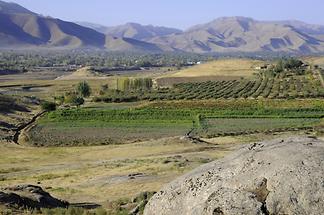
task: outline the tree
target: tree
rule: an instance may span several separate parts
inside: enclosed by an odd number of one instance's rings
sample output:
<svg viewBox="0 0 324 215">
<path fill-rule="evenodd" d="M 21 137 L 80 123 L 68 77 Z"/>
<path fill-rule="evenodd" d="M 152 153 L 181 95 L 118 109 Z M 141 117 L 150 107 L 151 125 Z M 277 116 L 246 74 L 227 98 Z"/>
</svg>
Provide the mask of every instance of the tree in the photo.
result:
<svg viewBox="0 0 324 215">
<path fill-rule="evenodd" d="M 89 97 L 91 93 L 91 89 L 89 85 L 86 81 L 84 81 L 80 82 L 77 86 L 77 92 L 78 92 L 80 96 L 85 97 Z"/>
</svg>

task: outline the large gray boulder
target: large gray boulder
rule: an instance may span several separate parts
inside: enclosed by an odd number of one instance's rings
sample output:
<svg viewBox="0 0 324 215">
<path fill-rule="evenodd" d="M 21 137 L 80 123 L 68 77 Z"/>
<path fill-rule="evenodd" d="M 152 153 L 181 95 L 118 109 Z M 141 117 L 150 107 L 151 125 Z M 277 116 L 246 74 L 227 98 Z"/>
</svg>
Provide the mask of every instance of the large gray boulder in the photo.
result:
<svg viewBox="0 0 324 215">
<path fill-rule="evenodd" d="M 279 214 L 292 215 L 301 214 L 310 215 L 312 214 L 317 215 L 324 214 L 324 142 L 313 138 L 299 137 L 292 137 L 294 138 L 279 139 L 266 142 L 256 143 L 244 147 L 223 159 L 207 164 L 176 180 L 165 187 L 155 195 L 150 200 L 145 209 L 144 215 L 185 215 L 189 214 L 206 215 L 236 215 L 240 214 L 255 215 L 262 215 Z"/>
</svg>

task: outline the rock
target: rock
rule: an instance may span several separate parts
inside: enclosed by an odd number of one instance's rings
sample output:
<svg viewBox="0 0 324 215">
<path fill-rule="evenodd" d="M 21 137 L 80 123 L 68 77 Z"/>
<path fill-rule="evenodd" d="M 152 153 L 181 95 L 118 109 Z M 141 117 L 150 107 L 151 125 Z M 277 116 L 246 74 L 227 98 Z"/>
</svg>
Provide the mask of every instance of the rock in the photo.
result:
<svg viewBox="0 0 324 215">
<path fill-rule="evenodd" d="M 0 205 L 4 205 L 9 207 L 30 208 L 55 208 L 60 207 L 64 208 L 68 207 L 69 203 L 65 201 L 60 200 L 53 197 L 48 193 L 44 191 L 41 187 L 37 186 L 29 185 L 17 185 L 17 186 L 5 188 L 0 190 Z"/>
<path fill-rule="evenodd" d="M 220 160 L 204 165 L 169 184 L 151 198 L 144 211 L 144 215 L 165 215 L 182 214 L 187 215 L 191 214 L 204 215 L 226 215 L 247 214 L 252 215 L 285 214 L 290 215 L 297 214 L 313 215 L 324 214 L 324 142 L 313 138 L 299 137 L 293 137 L 282 140 L 282 139 L 252 144 L 249 146 L 245 146 L 232 154 Z"/>
</svg>

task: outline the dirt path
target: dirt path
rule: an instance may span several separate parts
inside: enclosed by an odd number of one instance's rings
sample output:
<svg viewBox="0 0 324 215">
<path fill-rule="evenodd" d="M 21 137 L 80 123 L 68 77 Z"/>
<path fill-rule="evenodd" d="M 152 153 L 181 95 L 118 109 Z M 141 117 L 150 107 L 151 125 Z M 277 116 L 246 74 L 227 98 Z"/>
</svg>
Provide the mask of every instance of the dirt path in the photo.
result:
<svg viewBox="0 0 324 215">
<path fill-rule="evenodd" d="M 22 131 L 23 131 L 29 127 L 40 117 L 44 115 L 45 111 L 38 113 L 34 116 L 33 115 L 32 119 L 25 123 L 19 126 L 15 131 L 15 133 L 13 137 L 13 142 L 19 145 L 19 138 L 22 133 Z"/>
</svg>

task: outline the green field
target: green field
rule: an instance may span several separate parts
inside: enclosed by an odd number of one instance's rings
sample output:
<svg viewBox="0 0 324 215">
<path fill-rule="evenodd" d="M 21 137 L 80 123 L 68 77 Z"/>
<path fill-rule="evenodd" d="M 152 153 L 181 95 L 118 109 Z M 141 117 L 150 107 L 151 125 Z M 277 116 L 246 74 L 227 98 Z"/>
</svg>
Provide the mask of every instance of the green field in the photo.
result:
<svg viewBox="0 0 324 215">
<path fill-rule="evenodd" d="M 183 136 L 193 129 L 198 136 L 210 136 L 254 133 L 268 131 L 284 131 L 290 128 L 310 128 L 317 125 L 324 116 L 324 106 L 322 100 L 296 101 L 277 101 L 229 100 L 220 101 L 184 102 L 163 102 L 142 104 L 133 107 L 121 106 L 115 109 L 98 107 L 94 108 L 79 108 L 59 110 L 48 113 L 38 121 L 38 123 L 26 132 L 25 140 L 32 144 L 37 146 L 88 145 L 100 145 L 117 144 L 134 142 L 178 136 Z M 229 110 L 228 106 L 233 107 Z"/>
</svg>

